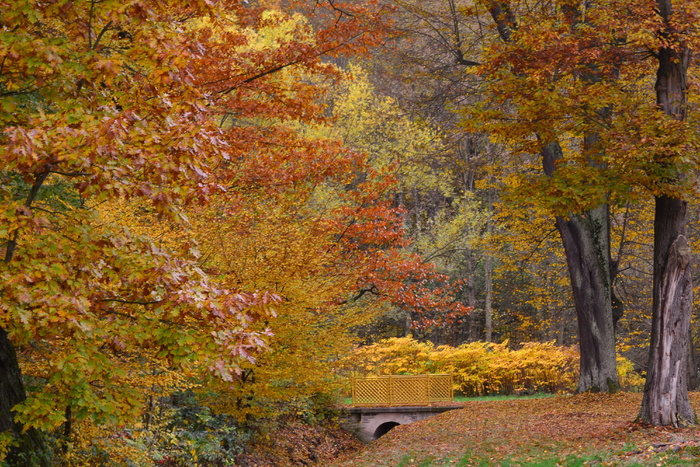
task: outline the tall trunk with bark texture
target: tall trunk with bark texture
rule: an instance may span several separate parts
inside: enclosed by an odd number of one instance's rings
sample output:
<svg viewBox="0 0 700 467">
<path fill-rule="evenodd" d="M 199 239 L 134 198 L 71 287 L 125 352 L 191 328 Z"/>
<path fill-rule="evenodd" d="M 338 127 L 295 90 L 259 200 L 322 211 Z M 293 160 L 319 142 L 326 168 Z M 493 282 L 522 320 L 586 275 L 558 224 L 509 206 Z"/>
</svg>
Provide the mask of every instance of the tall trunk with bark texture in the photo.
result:
<svg viewBox="0 0 700 467">
<path fill-rule="evenodd" d="M 485 315 L 484 336 L 485 342 L 491 342 L 493 339 L 493 320 L 492 297 L 492 276 L 493 262 L 492 257 L 487 253 L 484 259 L 485 289 L 485 302 L 484 311 Z"/>
<path fill-rule="evenodd" d="M 689 391 L 693 391 L 698 389 L 698 382 L 697 359 L 695 350 L 695 346 L 693 336 L 692 329 L 689 329 L 688 346 L 688 357 L 687 374 L 688 382 L 687 386 Z"/>
<path fill-rule="evenodd" d="M 687 201 L 667 196 L 657 196 L 655 202 L 652 328 L 647 378 L 640 416 L 642 420 L 655 425 L 671 425 L 676 426 L 696 423 L 695 415 L 688 399 L 688 376 L 687 371 L 689 350 L 690 322 L 692 307 L 691 249 L 685 235 L 685 228 L 687 221 Z M 690 51 L 684 44 L 674 44 L 661 48 L 657 56 L 659 64 L 656 85 L 657 104 L 664 113 L 678 120 L 685 120 L 687 112 L 687 68 L 690 61 Z M 657 0 L 658 10 L 664 20 L 667 31 L 661 31 L 662 36 L 671 37 L 672 0 Z"/>
<path fill-rule="evenodd" d="M 653 425 L 670 425 L 677 426 L 695 423 L 695 416 L 688 397 L 688 341 L 692 301 L 692 284 L 690 272 L 691 249 L 684 235 L 687 203 L 681 200 L 668 197 L 658 197 L 656 201 L 654 255 L 654 275 L 652 329 L 647 378 L 640 416 L 642 420 Z"/>
<path fill-rule="evenodd" d="M 492 286 L 493 258 L 489 252 L 485 252 L 484 261 L 484 275 L 485 297 L 484 312 L 485 316 L 484 333 L 486 342 L 491 342 L 493 338 L 493 320 L 492 297 L 493 293 Z M 494 199 L 493 189 L 489 189 L 487 197 L 488 209 L 488 215 L 486 227 L 486 235 L 489 236 L 493 233 L 493 223 L 492 218 Z"/>
<path fill-rule="evenodd" d="M 579 392 L 591 391 L 596 392 L 614 392 L 619 389 L 615 350 L 615 343 L 609 273 L 609 264 L 610 260 L 607 240 L 608 234 L 608 215 L 607 206 L 602 206 L 579 215 L 571 215 L 569 221 L 558 216 L 556 225 L 562 239 L 567 259 L 577 317 L 580 352 L 580 375 L 578 387 Z"/>
<path fill-rule="evenodd" d="M 580 374 L 578 388 L 578 392 L 616 392 L 619 388 L 616 360 L 611 283 L 611 267 L 609 221 L 609 208 L 606 203 L 598 207 L 579 214 L 570 214 L 569 218 L 556 217 L 556 226 L 560 234 L 565 252 L 571 283 L 577 319 L 580 351 Z M 545 145 L 542 152 L 544 172 L 549 176 L 554 175 L 556 161 L 561 158 L 561 148 L 557 142 Z"/>
<path fill-rule="evenodd" d="M 475 268 L 474 253 L 472 249 L 467 249 L 466 255 L 467 263 L 467 306 L 472 307 L 475 311 L 477 308 L 475 278 Z M 469 313 L 468 330 L 468 334 L 467 336 L 468 342 L 475 342 L 480 340 L 480 330 L 476 312 Z"/>
</svg>

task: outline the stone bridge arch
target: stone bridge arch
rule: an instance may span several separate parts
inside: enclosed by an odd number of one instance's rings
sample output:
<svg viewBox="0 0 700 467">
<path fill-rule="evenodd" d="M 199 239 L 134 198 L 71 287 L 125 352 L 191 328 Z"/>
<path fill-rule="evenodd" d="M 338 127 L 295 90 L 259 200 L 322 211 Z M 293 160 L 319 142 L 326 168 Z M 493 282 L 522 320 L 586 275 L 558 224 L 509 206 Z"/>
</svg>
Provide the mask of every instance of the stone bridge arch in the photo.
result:
<svg viewBox="0 0 700 467">
<path fill-rule="evenodd" d="M 391 421 L 393 422 L 386 422 L 378 426 L 376 430 L 375 430 L 372 438 L 377 439 L 389 432 L 389 431 L 397 426 L 400 426 L 400 423 Z"/>
<path fill-rule="evenodd" d="M 430 406 L 426 407 L 349 407 L 339 421 L 343 429 L 352 433 L 362 442 L 369 443 L 384 435 L 397 426 L 425 419 L 443 412 L 460 408 L 460 406 Z"/>
</svg>

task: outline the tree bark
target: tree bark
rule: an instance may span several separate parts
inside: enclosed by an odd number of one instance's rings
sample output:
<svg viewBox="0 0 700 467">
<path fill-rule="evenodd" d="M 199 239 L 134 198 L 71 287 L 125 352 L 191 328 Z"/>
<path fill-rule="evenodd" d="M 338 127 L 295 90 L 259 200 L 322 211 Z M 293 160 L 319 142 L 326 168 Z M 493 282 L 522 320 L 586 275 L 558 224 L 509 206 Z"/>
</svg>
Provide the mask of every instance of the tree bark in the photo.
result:
<svg viewBox="0 0 700 467">
<path fill-rule="evenodd" d="M 580 374 L 578 388 L 578 392 L 616 392 L 619 388 L 616 362 L 612 294 L 609 222 L 609 208 L 607 203 L 579 214 L 570 214 L 568 219 L 556 217 L 556 226 L 560 234 L 565 252 L 571 283 L 577 319 L 580 353 Z M 560 145 L 554 141 L 542 147 L 544 173 L 548 176 L 554 176 L 556 161 L 562 157 Z"/>
<path fill-rule="evenodd" d="M 690 272 L 691 249 L 684 235 L 687 203 L 681 200 L 663 196 L 656 199 L 654 255 L 654 279 L 652 329 L 647 378 L 640 416 L 642 420 L 653 425 L 667 425 L 680 426 L 695 423 L 695 416 L 688 397 L 688 384 L 687 375 L 690 314 L 692 303 L 692 284 Z"/>
<path fill-rule="evenodd" d="M 21 424 L 16 422 L 12 410 L 16 405 L 26 400 L 26 394 L 22 378 L 21 371 L 14 348 L 5 329 L 0 328 L 0 434 L 7 433 L 12 433 L 14 441 L 7 454 L 5 462 L 9 467 L 29 466 L 48 467 L 55 464 L 51 461 L 52 454 L 41 432 L 33 428 L 25 429 Z M 48 169 L 35 175 L 35 180 L 24 204 L 27 209 L 31 207 L 42 186 L 49 174 Z M 19 232 L 15 230 L 11 239 L 6 245 L 4 260 L 0 262 L 0 267 L 13 261 Z M 3 293 L 0 289 L 0 298 Z"/>
<path fill-rule="evenodd" d="M 487 253 L 484 259 L 485 289 L 485 299 L 484 314 L 485 312 L 484 338 L 486 342 L 492 342 L 493 338 L 493 321 L 492 298 L 492 257 Z"/>
<path fill-rule="evenodd" d="M 653 286 L 652 327 L 647 377 L 640 415 L 640 419 L 653 425 L 669 425 L 678 426 L 696 423 L 695 416 L 688 397 L 688 366 L 690 326 L 693 296 L 690 264 L 691 258 L 691 248 L 685 236 L 685 228 L 687 221 L 687 201 L 664 195 L 655 197 Z M 657 56 L 659 65 L 655 87 L 657 104 L 662 112 L 679 121 L 685 120 L 687 113 L 687 70 L 690 60 L 690 51 L 684 43 L 672 43 L 661 48 Z M 657 0 L 658 11 L 664 21 L 665 30 L 658 33 L 663 37 L 673 37 L 672 0 Z M 673 179 L 662 182 L 674 183 Z"/>
<path fill-rule="evenodd" d="M 473 308 L 474 311 L 469 315 L 467 342 L 475 342 L 480 340 L 481 333 L 479 327 L 476 310 L 477 310 L 475 275 L 475 269 L 474 252 L 469 247 L 466 252 L 467 268 L 467 305 Z"/>
<path fill-rule="evenodd" d="M 485 302 L 484 306 L 485 322 L 484 326 L 485 336 L 485 341 L 490 343 L 493 339 L 493 320 L 492 297 L 493 293 L 492 286 L 493 258 L 489 252 L 484 252 L 484 270 Z M 493 232 L 493 223 L 492 218 L 494 199 L 493 189 L 489 189 L 487 196 L 487 211 L 488 215 L 485 234 L 490 237 Z"/>
<path fill-rule="evenodd" d="M 14 421 L 12 408 L 26 399 L 26 395 L 19 366 L 14 348 L 9 339 L 6 331 L 0 328 L 0 433 L 12 432 L 15 442 L 9 452 L 5 461 L 8 466 L 16 467 L 25 466 L 34 466 L 49 467 L 53 464 L 48 450 L 41 433 L 33 428 L 23 431 L 22 425 Z"/>
<path fill-rule="evenodd" d="M 615 350 L 615 343 L 609 270 L 610 258 L 609 249 L 608 210 L 606 205 L 579 215 L 571 215 L 568 220 L 558 217 L 555 223 L 562 239 L 566 255 L 577 317 L 580 352 L 580 374 L 578 392 L 616 392 L 619 388 Z"/>
<path fill-rule="evenodd" d="M 693 337 L 692 329 L 689 329 L 688 346 L 688 352 L 687 379 L 688 383 L 687 386 L 689 391 L 695 391 L 698 387 L 698 380 L 697 363 L 694 340 Z"/>
</svg>

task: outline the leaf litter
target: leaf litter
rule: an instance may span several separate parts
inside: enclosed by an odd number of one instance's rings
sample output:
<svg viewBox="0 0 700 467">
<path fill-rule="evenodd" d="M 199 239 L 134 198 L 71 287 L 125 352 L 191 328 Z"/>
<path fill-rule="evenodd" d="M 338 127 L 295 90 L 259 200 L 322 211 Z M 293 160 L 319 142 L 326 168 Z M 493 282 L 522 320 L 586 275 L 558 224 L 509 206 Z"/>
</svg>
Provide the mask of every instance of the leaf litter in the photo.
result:
<svg viewBox="0 0 700 467">
<path fill-rule="evenodd" d="M 340 467 L 419 465 L 453 465 L 544 466 L 593 465 L 626 466 L 649 465 L 700 465 L 700 427 L 682 428 L 646 426 L 636 421 L 642 398 L 640 393 L 584 394 L 537 399 L 489 401 L 471 401 L 463 403 L 463 408 L 443 413 L 427 420 L 399 426 L 378 440 L 349 455 L 337 459 L 333 465 Z M 691 401 L 696 413 L 700 413 L 700 393 L 691 393 Z"/>
</svg>

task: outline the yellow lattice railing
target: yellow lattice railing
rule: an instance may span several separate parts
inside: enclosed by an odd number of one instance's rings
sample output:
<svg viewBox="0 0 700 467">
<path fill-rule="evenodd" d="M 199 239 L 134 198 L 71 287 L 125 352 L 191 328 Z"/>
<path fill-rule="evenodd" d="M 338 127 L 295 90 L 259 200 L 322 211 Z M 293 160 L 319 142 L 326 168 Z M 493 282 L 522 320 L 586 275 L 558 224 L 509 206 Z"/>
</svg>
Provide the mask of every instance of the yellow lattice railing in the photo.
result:
<svg viewBox="0 0 700 467">
<path fill-rule="evenodd" d="M 453 401 L 453 386 L 452 375 L 436 374 L 438 375 L 407 375 L 385 376 L 362 378 L 353 378 L 352 383 L 352 404 L 356 406 L 396 406 L 429 405 L 434 402 Z"/>
</svg>

